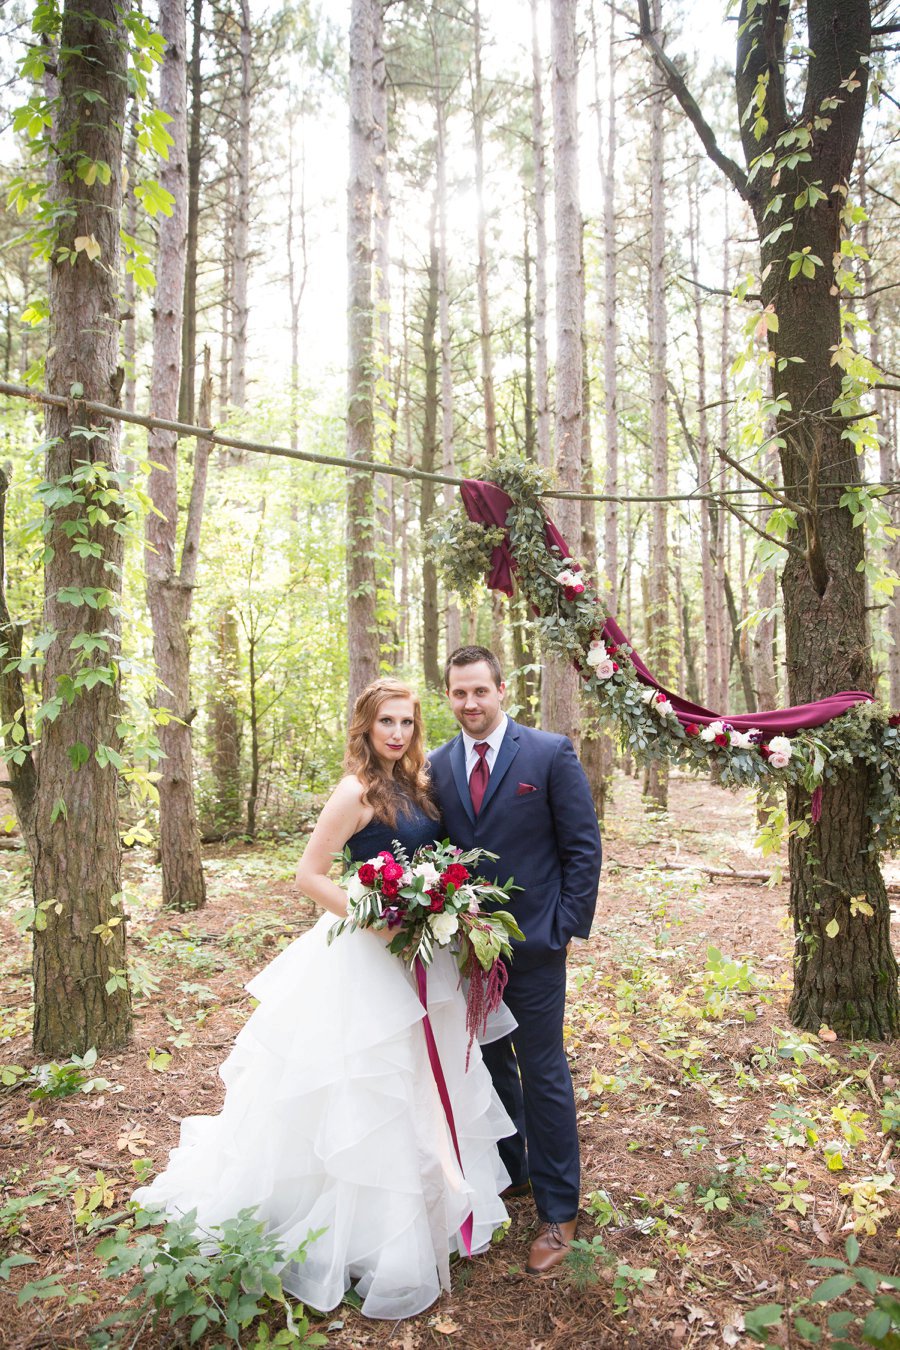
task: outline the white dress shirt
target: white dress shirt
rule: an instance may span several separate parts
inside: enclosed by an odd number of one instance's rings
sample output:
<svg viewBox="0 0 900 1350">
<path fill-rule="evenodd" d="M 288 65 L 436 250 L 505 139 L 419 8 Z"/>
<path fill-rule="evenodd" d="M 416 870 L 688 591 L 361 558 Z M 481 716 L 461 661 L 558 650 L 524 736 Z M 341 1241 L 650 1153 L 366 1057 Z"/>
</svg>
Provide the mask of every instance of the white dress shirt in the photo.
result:
<svg viewBox="0 0 900 1350">
<path fill-rule="evenodd" d="M 500 721 L 491 734 L 487 737 L 476 739 L 472 737 L 464 730 L 462 732 L 465 750 L 466 762 L 466 778 L 470 778 L 473 769 L 479 758 L 474 745 L 487 743 L 489 747 L 485 755 L 485 760 L 490 774 L 493 768 L 500 745 L 505 735 L 508 721 L 507 715 L 503 711 Z"/>
</svg>

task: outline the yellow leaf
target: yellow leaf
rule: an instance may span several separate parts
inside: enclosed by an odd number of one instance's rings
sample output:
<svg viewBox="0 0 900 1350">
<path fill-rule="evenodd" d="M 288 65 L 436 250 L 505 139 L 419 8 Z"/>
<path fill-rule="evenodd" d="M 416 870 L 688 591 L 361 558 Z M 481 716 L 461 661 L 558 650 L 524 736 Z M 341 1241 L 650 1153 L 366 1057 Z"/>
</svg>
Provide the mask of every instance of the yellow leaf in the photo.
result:
<svg viewBox="0 0 900 1350">
<path fill-rule="evenodd" d="M 838 1151 L 826 1153 L 827 1168 L 831 1172 L 836 1172 L 844 1170 L 844 1164 L 842 1154 Z"/>
<path fill-rule="evenodd" d="M 454 1322 L 448 1317 L 437 1317 L 432 1324 L 434 1330 L 445 1335 L 451 1335 L 460 1330 L 459 1325 Z"/>
<path fill-rule="evenodd" d="M 84 251 L 89 259 L 93 261 L 100 257 L 102 250 L 93 233 L 88 236 L 79 236 L 74 239 L 73 243 L 76 253 Z"/>
<path fill-rule="evenodd" d="M 851 917 L 861 913 L 871 918 L 874 914 L 874 910 L 871 904 L 867 900 L 864 894 L 856 896 L 852 896 L 850 900 Z"/>
<path fill-rule="evenodd" d="M 833 918 L 826 926 L 825 930 L 826 934 L 829 938 L 835 938 L 840 930 L 840 926 L 837 920 Z"/>
</svg>

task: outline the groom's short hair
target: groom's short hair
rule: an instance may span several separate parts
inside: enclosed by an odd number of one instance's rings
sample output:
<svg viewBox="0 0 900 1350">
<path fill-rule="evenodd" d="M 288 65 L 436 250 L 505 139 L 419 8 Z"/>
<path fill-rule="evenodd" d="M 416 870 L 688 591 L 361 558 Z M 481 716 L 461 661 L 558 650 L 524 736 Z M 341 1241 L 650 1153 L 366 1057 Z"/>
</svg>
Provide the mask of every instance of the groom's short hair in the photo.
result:
<svg viewBox="0 0 900 1350">
<path fill-rule="evenodd" d="M 445 688 L 449 689 L 450 673 L 452 668 L 465 666 L 484 661 L 488 665 L 493 679 L 498 689 L 503 680 L 501 665 L 496 655 L 488 648 L 476 645 L 466 645 L 455 649 L 447 658 L 444 674 Z"/>
</svg>

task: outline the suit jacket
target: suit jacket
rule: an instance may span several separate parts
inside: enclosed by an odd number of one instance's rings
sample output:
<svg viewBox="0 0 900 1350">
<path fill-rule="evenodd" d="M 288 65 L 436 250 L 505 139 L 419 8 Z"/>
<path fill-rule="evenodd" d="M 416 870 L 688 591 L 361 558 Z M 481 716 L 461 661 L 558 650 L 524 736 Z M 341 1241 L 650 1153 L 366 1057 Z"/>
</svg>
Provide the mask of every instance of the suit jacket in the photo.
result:
<svg viewBox="0 0 900 1350">
<path fill-rule="evenodd" d="M 482 847 L 499 855 L 496 863 L 484 859 L 478 873 L 502 883 L 511 876 L 522 890 L 515 892 L 510 908 L 527 941 L 515 944 L 515 969 L 531 969 L 562 951 L 573 936 L 588 937 L 595 908 L 601 864 L 601 840 L 588 780 L 568 737 L 524 727 L 509 719 L 506 733 L 499 747 L 478 818 L 474 816 L 466 773 L 464 740 L 461 733 L 430 756 L 432 779 L 449 839 L 461 848 Z"/>
</svg>

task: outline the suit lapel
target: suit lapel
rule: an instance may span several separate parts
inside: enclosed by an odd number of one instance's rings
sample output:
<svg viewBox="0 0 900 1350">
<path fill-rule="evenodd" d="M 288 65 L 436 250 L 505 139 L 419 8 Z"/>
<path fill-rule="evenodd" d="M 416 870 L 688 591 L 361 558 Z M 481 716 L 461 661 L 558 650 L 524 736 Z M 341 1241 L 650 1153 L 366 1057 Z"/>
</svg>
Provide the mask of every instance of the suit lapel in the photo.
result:
<svg viewBox="0 0 900 1350">
<path fill-rule="evenodd" d="M 450 761 L 453 775 L 459 797 L 471 823 L 474 825 L 475 817 L 466 773 L 465 744 L 461 732 L 450 747 Z"/>
<path fill-rule="evenodd" d="M 505 736 L 498 750 L 485 793 L 480 814 L 482 816 L 519 751 L 519 729 L 516 723 L 509 719 Z"/>
</svg>

